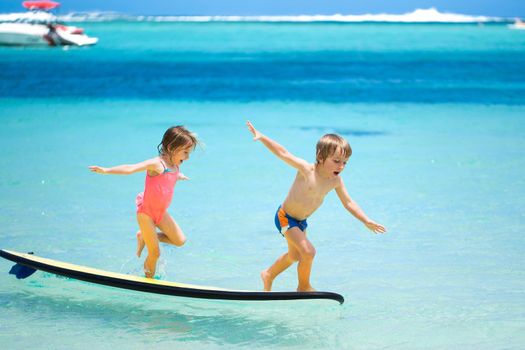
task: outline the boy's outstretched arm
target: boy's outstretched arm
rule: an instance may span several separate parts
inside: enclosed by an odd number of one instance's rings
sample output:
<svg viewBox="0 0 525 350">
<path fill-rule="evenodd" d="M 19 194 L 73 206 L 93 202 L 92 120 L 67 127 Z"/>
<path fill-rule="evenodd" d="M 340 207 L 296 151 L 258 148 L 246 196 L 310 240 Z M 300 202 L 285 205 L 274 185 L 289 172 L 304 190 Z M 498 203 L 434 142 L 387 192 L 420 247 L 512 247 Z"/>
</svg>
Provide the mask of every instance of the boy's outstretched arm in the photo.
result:
<svg viewBox="0 0 525 350">
<path fill-rule="evenodd" d="M 279 158 L 291 166 L 302 172 L 307 170 L 309 168 L 310 164 L 304 160 L 295 156 L 288 151 L 280 144 L 259 132 L 251 123 L 252 122 L 247 121 L 247 125 L 249 130 L 253 135 L 253 141 L 260 141 L 274 154 Z"/>
<path fill-rule="evenodd" d="M 358 204 L 358 203 L 352 200 L 347 191 L 342 180 L 340 180 L 340 185 L 336 187 L 336 192 L 344 207 L 355 217 L 359 220 L 369 229 L 375 233 L 386 233 L 386 228 L 382 225 L 373 221 L 369 218 L 367 216 Z"/>
<path fill-rule="evenodd" d="M 158 166 L 156 159 L 150 159 L 139 163 L 133 164 L 120 165 L 112 167 L 89 166 L 89 169 L 93 172 L 101 174 L 110 174 L 125 175 L 132 174 L 137 172 L 149 170 L 156 171 Z"/>
</svg>

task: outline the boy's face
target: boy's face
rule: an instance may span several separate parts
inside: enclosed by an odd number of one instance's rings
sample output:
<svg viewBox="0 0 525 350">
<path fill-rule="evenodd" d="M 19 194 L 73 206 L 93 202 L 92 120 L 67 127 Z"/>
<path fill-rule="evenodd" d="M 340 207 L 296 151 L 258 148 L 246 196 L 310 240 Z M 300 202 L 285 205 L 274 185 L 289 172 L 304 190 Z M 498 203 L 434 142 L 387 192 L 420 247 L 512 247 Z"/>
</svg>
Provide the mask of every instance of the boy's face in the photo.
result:
<svg viewBox="0 0 525 350">
<path fill-rule="evenodd" d="M 340 149 L 326 159 L 322 164 L 326 172 L 330 175 L 334 177 L 336 177 L 340 175 L 340 174 L 344 169 L 347 163 L 348 159 L 343 157 L 343 153 Z"/>
</svg>

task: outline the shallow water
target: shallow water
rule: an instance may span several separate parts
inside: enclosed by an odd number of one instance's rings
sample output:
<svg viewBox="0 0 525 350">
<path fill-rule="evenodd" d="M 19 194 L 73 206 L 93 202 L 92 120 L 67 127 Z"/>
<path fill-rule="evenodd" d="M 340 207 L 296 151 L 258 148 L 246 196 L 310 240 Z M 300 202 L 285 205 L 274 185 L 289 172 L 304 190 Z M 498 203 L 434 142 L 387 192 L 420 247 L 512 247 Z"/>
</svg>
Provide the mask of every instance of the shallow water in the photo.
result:
<svg viewBox="0 0 525 350">
<path fill-rule="evenodd" d="M 315 288 L 338 292 L 347 299 L 343 307 L 331 302 L 285 302 L 251 303 L 197 300 L 151 295 L 103 287 L 41 273 L 21 281 L 7 274 L 11 262 L 0 260 L 0 340 L 11 349 L 49 344 L 49 348 L 82 348 L 87 342 L 97 348 L 141 348 L 152 345 L 158 348 L 265 348 L 436 349 L 449 348 L 486 349 L 521 348 L 525 344 L 523 231 L 525 148 L 524 89 L 525 37 L 500 25 L 273 24 L 119 23 L 85 24 L 87 32 L 100 37 L 100 46 L 66 50 L 0 48 L 0 190 L 0 247 L 117 272 L 140 274 L 142 260 L 135 258 L 134 196 L 142 190 L 144 176 L 101 176 L 88 172 L 87 166 L 137 162 L 153 156 L 165 128 L 181 123 L 198 133 L 206 147 L 197 149 L 182 169 L 192 180 L 178 183 L 170 211 L 189 238 L 184 248 L 163 247 L 159 271 L 163 279 L 228 288 L 260 289 L 259 273 L 284 251 L 286 244 L 273 226 L 273 216 L 293 180 L 294 172 L 252 140 L 244 125 L 246 118 L 298 156 L 313 161 L 316 140 L 326 132 L 338 132 L 350 141 L 354 153 L 343 175 L 348 190 L 371 217 L 389 227 L 387 236 L 372 235 L 346 212 L 333 192 L 309 221 L 309 236 L 317 250 L 312 279 Z M 295 289 L 295 269 L 288 270 L 274 282 L 275 290 Z"/>
</svg>

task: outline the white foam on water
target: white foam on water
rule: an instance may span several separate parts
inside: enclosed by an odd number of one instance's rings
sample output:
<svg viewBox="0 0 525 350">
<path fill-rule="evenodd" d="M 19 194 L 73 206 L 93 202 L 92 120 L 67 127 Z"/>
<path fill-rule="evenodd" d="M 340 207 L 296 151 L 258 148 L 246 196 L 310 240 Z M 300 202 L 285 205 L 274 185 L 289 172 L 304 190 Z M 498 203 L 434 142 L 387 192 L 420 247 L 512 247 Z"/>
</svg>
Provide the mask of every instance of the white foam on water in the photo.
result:
<svg viewBox="0 0 525 350">
<path fill-rule="evenodd" d="M 417 9 L 412 12 L 403 14 L 390 14 L 386 13 L 351 15 L 337 14 L 325 15 L 321 14 L 315 15 L 294 15 L 272 16 L 204 16 L 206 15 L 196 16 L 160 15 L 161 16 L 137 15 L 130 15 L 108 12 L 72 13 L 59 16 L 62 20 L 70 22 L 75 21 L 93 21 L 100 22 L 124 20 L 124 21 L 167 22 L 346 22 L 350 23 L 369 22 L 417 23 L 462 23 L 495 22 L 508 21 L 508 19 L 496 17 L 479 16 L 442 12 L 438 11 L 435 7 L 426 9 Z"/>
</svg>

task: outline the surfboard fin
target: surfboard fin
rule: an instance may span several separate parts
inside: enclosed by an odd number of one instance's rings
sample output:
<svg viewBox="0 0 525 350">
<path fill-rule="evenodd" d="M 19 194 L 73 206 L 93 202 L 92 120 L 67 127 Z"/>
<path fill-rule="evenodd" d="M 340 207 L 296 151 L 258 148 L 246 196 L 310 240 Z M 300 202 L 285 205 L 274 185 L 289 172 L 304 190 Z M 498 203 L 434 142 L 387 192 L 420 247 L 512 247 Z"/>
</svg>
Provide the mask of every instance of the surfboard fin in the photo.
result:
<svg viewBox="0 0 525 350">
<path fill-rule="evenodd" d="M 36 269 L 22 265 L 18 264 L 13 265 L 9 273 L 15 275 L 17 279 L 24 279 L 30 276 L 37 271 L 36 270 Z"/>
</svg>

